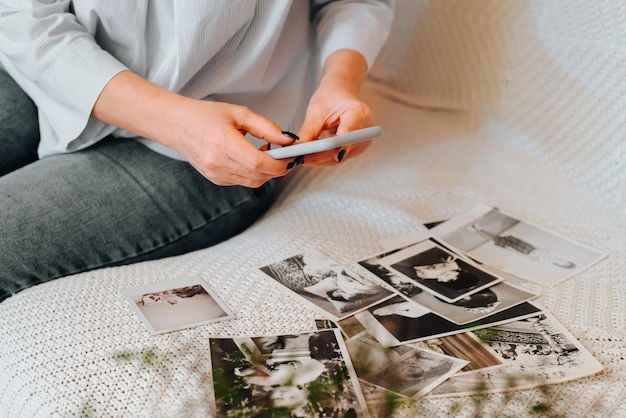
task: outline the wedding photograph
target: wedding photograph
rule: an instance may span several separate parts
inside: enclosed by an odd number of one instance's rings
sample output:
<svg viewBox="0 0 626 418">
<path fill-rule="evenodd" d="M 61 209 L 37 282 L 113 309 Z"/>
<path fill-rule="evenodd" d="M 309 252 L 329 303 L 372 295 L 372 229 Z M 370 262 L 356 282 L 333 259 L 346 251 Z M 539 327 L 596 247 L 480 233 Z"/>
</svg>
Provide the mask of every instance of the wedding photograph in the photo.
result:
<svg viewBox="0 0 626 418">
<path fill-rule="evenodd" d="M 524 279 L 548 286 L 553 286 L 579 273 L 604 258 L 606 254 L 575 242 L 569 239 L 506 214 L 497 209 L 482 205 L 478 205 L 469 211 L 437 226 L 431 230 L 432 234 L 451 247 L 482 263 Z"/>
</svg>

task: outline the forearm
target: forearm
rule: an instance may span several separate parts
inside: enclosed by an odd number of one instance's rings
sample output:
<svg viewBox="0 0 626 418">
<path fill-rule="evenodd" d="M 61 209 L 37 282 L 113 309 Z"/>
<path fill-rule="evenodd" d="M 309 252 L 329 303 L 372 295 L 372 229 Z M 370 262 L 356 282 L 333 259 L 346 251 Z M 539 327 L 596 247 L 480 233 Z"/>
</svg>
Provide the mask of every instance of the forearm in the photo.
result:
<svg viewBox="0 0 626 418">
<path fill-rule="evenodd" d="M 112 78 L 102 91 L 95 103 L 90 116 L 133 133 L 139 136 L 152 139 L 163 143 L 167 146 L 168 139 L 176 136 L 174 131 L 180 120 L 177 116 L 178 111 L 183 107 L 188 99 L 154 84 L 129 71 L 122 71 Z"/>
<path fill-rule="evenodd" d="M 331 83 L 333 87 L 340 88 L 346 92 L 358 97 L 361 88 L 366 78 L 368 68 L 366 60 L 359 52 L 348 49 L 342 49 L 332 53 L 325 61 L 321 80 L 319 84 L 324 84 Z"/>
</svg>

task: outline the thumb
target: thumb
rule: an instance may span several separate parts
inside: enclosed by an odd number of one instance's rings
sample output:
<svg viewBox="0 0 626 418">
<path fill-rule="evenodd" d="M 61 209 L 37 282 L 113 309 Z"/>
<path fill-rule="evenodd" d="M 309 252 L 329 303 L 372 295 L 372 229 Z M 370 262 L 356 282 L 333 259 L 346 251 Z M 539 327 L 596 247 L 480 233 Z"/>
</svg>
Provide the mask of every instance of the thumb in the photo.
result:
<svg viewBox="0 0 626 418">
<path fill-rule="evenodd" d="M 324 127 L 324 119 L 318 115 L 310 112 L 307 112 L 305 119 L 299 131 L 298 130 L 298 135 L 302 143 L 303 142 L 310 141 L 318 138 L 320 135 Z"/>
<path fill-rule="evenodd" d="M 353 113 L 347 112 L 340 116 L 338 125 L 336 130 L 336 134 L 342 134 L 350 132 L 359 129 L 364 128 L 362 118 Z"/>
</svg>

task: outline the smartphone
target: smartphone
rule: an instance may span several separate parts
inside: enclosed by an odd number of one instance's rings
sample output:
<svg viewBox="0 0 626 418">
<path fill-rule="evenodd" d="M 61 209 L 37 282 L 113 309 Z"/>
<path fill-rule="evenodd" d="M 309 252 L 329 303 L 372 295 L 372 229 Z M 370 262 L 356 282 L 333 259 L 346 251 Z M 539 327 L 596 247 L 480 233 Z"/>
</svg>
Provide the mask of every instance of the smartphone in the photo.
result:
<svg viewBox="0 0 626 418">
<path fill-rule="evenodd" d="M 294 157 L 333 149 L 345 145 L 353 144 L 373 139 L 380 136 L 383 132 L 382 127 L 378 126 L 373 126 L 326 138 L 296 144 L 272 149 L 264 151 L 275 159 L 281 159 Z"/>
</svg>

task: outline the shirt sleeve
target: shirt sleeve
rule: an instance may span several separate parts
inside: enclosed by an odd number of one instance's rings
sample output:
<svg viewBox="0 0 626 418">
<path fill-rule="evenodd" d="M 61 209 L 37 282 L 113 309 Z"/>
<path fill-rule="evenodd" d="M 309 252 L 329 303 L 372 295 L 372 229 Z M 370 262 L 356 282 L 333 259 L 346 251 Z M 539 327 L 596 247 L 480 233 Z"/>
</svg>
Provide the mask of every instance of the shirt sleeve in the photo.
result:
<svg viewBox="0 0 626 418">
<path fill-rule="evenodd" d="M 126 69 L 124 65 L 101 48 L 71 12 L 70 0 L 46 1 L 0 0 L 0 62 L 5 69 L 31 98 L 38 107 L 40 124 L 46 126 L 45 132 L 54 137 L 45 139 L 58 151 L 71 150 L 70 143 L 79 137 L 89 122 L 91 111 L 99 95 L 108 82 L 118 73 Z"/>
<path fill-rule="evenodd" d="M 312 21 L 316 29 L 317 44 L 319 49 L 319 56 L 321 68 L 330 54 L 341 49 L 351 49 L 360 52 L 365 58 L 369 67 L 371 67 L 378 53 L 386 40 L 390 30 L 393 17 L 394 0 L 362 0 L 358 1 L 352 0 L 312 0 Z"/>
</svg>

